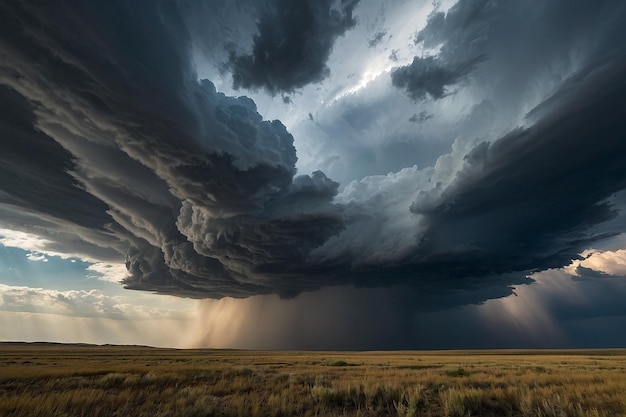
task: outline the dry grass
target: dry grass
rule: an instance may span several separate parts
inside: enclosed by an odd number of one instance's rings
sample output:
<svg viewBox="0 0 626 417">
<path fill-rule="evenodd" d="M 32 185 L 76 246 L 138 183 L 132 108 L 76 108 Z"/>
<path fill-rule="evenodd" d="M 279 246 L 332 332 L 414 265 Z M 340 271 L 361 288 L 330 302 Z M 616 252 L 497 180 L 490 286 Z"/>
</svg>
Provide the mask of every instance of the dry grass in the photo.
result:
<svg viewBox="0 0 626 417">
<path fill-rule="evenodd" d="M 134 347 L 0 344 L 0 416 L 269 416 L 451 416 L 506 416 L 581 417 L 626 416 L 626 350 L 571 351 L 383 352 L 350 353 L 336 352 L 271 352 L 196 350 L 175 350 Z"/>
</svg>

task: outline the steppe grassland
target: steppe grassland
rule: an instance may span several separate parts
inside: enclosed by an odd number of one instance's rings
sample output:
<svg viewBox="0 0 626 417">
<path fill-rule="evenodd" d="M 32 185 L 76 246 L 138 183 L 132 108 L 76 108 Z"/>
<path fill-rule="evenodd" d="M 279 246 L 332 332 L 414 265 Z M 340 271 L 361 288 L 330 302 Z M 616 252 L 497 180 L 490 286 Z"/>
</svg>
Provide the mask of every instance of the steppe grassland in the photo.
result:
<svg viewBox="0 0 626 417">
<path fill-rule="evenodd" d="M 626 350 L 529 351 L 341 352 L 273 352 L 160 349 L 137 347 L 0 344 L 0 416 L 269 416 L 544 416 L 549 417 L 626 416 Z"/>
</svg>

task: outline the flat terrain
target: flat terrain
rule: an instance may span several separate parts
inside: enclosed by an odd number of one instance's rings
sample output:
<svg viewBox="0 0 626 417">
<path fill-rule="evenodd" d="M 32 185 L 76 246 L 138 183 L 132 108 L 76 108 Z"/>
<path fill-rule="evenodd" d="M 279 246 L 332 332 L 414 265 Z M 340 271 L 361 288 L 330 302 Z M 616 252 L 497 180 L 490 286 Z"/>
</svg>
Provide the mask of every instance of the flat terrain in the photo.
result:
<svg viewBox="0 0 626 417">
<path fill-rule="evenodd" d="M 626 350 L 515 351 L 294 352 L 270 352 L 207 350 L 181 350 L 138 347 L 0 343 L 0 416 L 293 416 L 566 416 L 626 416 Z"/>
</svg>

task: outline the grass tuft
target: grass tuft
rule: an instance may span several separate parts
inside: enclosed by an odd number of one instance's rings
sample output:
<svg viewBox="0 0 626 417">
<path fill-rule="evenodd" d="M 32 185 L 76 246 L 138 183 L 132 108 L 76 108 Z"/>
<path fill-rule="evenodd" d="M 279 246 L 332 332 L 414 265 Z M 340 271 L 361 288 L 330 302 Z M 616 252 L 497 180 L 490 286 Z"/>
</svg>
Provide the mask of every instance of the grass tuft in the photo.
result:
<svg viewBox="0 0 626 417">
<path fill-rule="evenodd" d="M 461 367 L 458 367 L 460 368 L 446 370 L 445 372 L 447 376 L 456 377 L 460 377 L 469 376 L 470 372 Z"/>
</svg>

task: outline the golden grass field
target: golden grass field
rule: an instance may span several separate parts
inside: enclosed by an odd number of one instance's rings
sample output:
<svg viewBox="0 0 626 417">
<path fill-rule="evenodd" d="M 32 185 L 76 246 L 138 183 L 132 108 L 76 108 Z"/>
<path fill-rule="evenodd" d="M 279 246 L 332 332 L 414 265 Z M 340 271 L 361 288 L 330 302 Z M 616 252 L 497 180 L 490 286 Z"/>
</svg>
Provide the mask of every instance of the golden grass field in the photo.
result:
<svg viewBox="0 0 626 417">
<path fill-rule="evenodd" d="M 351 352 L 268 352 L 225 350 L 181 350 L 138 347 L 25 344 L 0 343 L 0 416 L 296 416 L 592 416 L 626 416 L 626 350 L 518 351 L 437 351 Z"/>
</svg>

